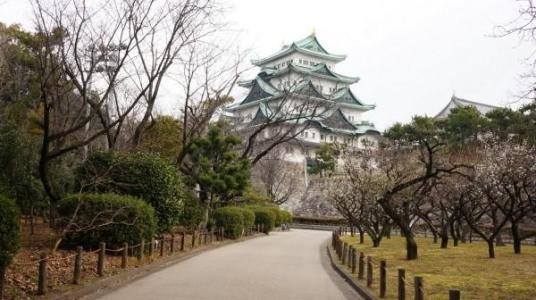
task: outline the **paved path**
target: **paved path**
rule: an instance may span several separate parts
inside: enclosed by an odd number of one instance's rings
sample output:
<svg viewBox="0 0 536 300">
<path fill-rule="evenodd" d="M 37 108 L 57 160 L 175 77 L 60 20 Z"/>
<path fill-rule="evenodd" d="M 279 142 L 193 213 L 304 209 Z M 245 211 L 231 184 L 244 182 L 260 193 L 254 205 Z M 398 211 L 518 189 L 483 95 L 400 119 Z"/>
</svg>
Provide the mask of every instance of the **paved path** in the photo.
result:
<svg viewBox="0 0 536 300">
<path fill-rule="evenodd" d="M 325 244 L 331 234 L 329 231 L 293 230 L 289 232 L 274 232 L 268 236 L 230 245 L 204 253 L 133 282 L 104 296 L 100 299 L 126 299 L 130 300 L 141 299 L 241 299 L 274 299 L 278 300 L 295 299 L 361 299 L 332 269 L 325 253 Z"/>
</svg>

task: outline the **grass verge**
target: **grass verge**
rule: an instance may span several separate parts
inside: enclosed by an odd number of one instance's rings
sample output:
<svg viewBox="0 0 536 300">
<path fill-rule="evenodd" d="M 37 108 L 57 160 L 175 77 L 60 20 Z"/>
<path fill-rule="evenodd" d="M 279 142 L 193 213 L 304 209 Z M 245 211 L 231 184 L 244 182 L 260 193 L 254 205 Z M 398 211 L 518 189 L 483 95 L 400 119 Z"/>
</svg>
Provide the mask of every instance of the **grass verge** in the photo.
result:
<svg viewBox="0 0 536 300">
<path fill-rule="evenodd" d="M 359 244 L 359 237 L 343 236 L 343 240 L 351 244 L 360 252 L 364 252 L 365 256 L 372 256 L 374 267 L 374 282 L 370 290 L 377 296 L 379 292 L 379 262 L 383 259 L 387 261 L 387 299 L 396 299 L 397 287 L 397 268 L 404 268 L 406 272 L 406 293 L 407 299 L 413 299 L 413 276 L 422 276 L 424 280 L 424 291 L 426 299 L 448 299 L 448 289 L 461 289 L 462 299 L 536 299 L 536 246 L 523 245 L 522 254 L 514 254 L 511 245 L 496 247 L 496 259 L 487 258 L 487 245 L 482 242 L 465 243 L 456 247 L 450 246 L 446 249 L 440 249 L 439 244 L 434 244 L 432 239 L 424 238 L 417 239 L 420 254 L 417 260 L 409 261 L 405 259 L 405 240 L 399 236 L 382 240 L 380 247 L 373 249 L 371 239 L 365 238 L 365 244 Z M 361 282 L 366 286 L 366 281 Z"/>
</svg>

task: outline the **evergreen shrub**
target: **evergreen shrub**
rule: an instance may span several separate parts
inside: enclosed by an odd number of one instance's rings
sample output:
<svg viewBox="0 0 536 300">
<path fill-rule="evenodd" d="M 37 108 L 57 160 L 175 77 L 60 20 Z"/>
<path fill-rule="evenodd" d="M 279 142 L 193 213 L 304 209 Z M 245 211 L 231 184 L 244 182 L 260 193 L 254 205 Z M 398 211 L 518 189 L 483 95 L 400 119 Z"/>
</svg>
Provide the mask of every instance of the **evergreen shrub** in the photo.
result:
<svg viewBox="0 0 536 300">
<path fill-rule="evenodd" d="M 142 199 L 152 206 L 155 210 L 159 232 L 169 231 L 173 225 L 178 225 L 184 211 L 184 205 L 190 195 L 190 190 L 184 185 L 182 177 L 175 168 L 165 160 L 154 154 L 140 153 L 128 153 L 124 154 L 110 153 L 93 153 L 77 171 L 77 183 L 84 192 L 111 193 L 135 196 Z"/>
<path fill-rule="evenodd" d="M 9 199 L 4 196 L 0 195 L 0 299 L 3 293 L 3 284 L 6 269 L 18 249 L 20 240 L 19 221 L 19 210 L 15 202 Z"/>
<path fill-rule="evenodd" d="M 244 213 L 242 208 L 228 206 L 220 208 L 214 210 L 212 216 L 214 220 L 216 227 L 224 227 L 226 236 L 232 239 L 236 239 L 240 238 L 244 229 Z"/>
<path fill-rule="evenodd" d="M 265 233 L 267 234 L 274 229 L 276 217 L 274 212 L 272 209 L 265 207 L 254 207 L 252 209 L 255 215 L 255 224 L 263 225 L 264 234 Z"/>
<path fill-rule="evenodd" d="M 68 225 L 76 210 L 76 215 L 73 221 L 74 225 L 68 230 L 63 242 L 63 246 L 72 247 L 76 246 L 95 247 L 101 242 L 105 242 L 110 248 L 121 247 L 125 241 L 131 245 L 138 244 L 143 238 L 147 241 L 154 237 L 156 230 L 155 212 L 151 206 L 142 200 L 131 196 L 108 193 L 104 194 L 84 194 L 70 195 L 60 201 L 57 208 L 60 217 L 56 226 L 62 229 Z"/>
</svg>

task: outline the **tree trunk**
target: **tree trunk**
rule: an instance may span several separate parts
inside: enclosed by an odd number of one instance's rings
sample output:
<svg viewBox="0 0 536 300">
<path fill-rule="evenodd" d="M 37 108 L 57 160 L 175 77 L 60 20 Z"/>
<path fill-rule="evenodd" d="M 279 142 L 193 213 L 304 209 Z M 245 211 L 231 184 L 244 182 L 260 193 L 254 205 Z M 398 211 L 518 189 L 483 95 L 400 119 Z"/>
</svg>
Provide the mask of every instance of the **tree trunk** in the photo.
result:
<svg viewBox="0 0 536 300">
<path fill-rule="evenodd" d="M 441 242 L 440 246 L 442 249 L 446 249 L 448 245 L 448 231 L 446 226 L 442 226 L 441 233 Z"/>
<path fill-rule="evenodd" d="M 372 239 L 373 243 L 373 247 L 375 248 L 380 246 L 380 240 L 378 239 Z"/>
<path fill-rule="evenodd" d="M 5 269 L 0 267 L 0 300 L 3 299 L 4 299 L 4 291 Z"/>
<path fill-rule="evenodd" d="M 442 235 L 441 238 L 440 248 L 445 249 L 447 248 L 448 244 L 448 235 Z"/>
<path fill-rule="evenodd" d="M 364 243 L 364 232 L 360 227 L 359 230 L 360 239 L 359 243 L 362 244 Z"/>
<path fill-rule="evenodd" d="M 472 230 L 470 230 L 469 233 L 469 243 L 472 243 L 472 239 L 473 235 L 472 234 Z"/>
<path fill-rule="evenodd" d="M 519 233 L 519 229 L 517 223 L 511 223 L 511 232 L 513 241 L 514 253 L 517 254 L 521 254 L 521 238 Z"/>
<path fill-rule="evenodd" d="M 405 237 L 406 241 L 407 259 L 408 260 L 413 260 L 418 258 L 418 251 L 417 244 L 412 234 L 406 234 Z"/>
<path fill-rule="evenodd" d="M 493 239 L 491 239 L 487 241 L 488 247 L 489 258 L 495 258 L 494 243 Z"/>
</svg>

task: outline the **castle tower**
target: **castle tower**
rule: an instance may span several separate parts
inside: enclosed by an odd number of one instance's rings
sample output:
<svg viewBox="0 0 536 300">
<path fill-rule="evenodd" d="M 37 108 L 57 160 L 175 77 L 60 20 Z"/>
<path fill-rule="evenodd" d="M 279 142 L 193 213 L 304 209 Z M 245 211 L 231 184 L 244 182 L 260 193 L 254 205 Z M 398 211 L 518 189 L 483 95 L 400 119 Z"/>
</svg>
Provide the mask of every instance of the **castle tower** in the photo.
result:
<svg viewBox="0 0 536 300">
<path fill-rule="evenodd" d="M 363 113 L 373 110 L 376 106 L 363 103 L 351 90 L 351 86 L 359 81 L 359 77 L 353 77 L 340 74 L 335 71 L 336 65 L 345 60 L 346 55 L 333 54 L 327 51 L 319 42 L 314 33 L 305 38 L 284 46 L 278 51 L 262 59 L 252 60 L 252 64 L 260 68 L 260 72 L 251 80 L 240 81 L 239 85 L 249 89 L 247 96 L 239 102 L 227 107 L 227 112 L 232 114 L 241 126 L 253 126 L 272 118 L 282 102 L 299 104 L 303 102 L 305 98 L 320 104 L 324 109 L 318 110 L 318 114 L 303 120 L 305 128 L 293 141 L 289 142 L 286 159 L 290 161 L 301 162 L 314 156 L 314 150 L 324 143 L 334 143 L 345 144 L 351 147 L 358 148 L 362 146 L 365 139 L 371 143 L 378 142 L 379 132 L 372 123 L 365 121 Z"/>
</svg>

